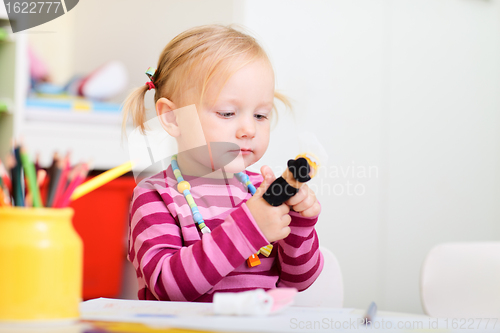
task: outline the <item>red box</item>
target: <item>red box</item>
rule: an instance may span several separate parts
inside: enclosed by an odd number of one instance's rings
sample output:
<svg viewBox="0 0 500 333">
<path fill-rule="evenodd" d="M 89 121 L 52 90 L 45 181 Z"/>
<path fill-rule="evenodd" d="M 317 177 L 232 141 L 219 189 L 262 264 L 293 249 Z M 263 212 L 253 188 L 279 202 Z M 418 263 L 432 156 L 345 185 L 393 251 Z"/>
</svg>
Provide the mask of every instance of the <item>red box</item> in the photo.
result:
<svg viewBox="0 0 500 333">
<path fill-rule="evenodd" d="M 108 297 L 115 298 L 120 294 L 124 261 L 126 257 L 126 242 L 129 206 L 136 183 L 132 176 L 122 176 L 72 202 L 70 206 L 75 210 L 73 221 L 76 230 L 83 240 L 84 247 L 83 296 L 84 300 L 100 297 Z"/>
</svg>

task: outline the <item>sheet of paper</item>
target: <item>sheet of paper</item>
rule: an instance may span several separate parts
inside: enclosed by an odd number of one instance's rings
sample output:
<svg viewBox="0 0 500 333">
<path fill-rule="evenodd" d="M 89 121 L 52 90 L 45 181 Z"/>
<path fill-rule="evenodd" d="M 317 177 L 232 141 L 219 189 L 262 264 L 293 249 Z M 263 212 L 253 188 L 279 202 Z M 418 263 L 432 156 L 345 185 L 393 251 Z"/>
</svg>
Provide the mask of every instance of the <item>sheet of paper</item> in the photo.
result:
<svg viewBox="0 0 500 333">
<path fill-rule="evenodd" d="M 459 319 L 440 319 L 419 315 L 388 313 L 381 312 L 373 320 L 370 328 L 361 324 L 363 311 L 349 308 L 321 308 L 289 307 L 278 313 L 266 316 L 226 316 L 214 315 L 211 303 L 143 301 L 100 298 L 81 303 L 80 310 L 82 320 L 105 321 L 120 323 L 141 323 L 156 328 L 172 328 L 224 332 L 252 332 L 256 333 L 265 332 L 364 332 L 370 331 L 389 332 L 437 332 L 441 333 L 450 332 L 465 332 L 462 328 L 467 327 L 469 331 L 480 332 L 500 332 L 500 323 L 491 321 L 477 321 L 472 324 Z"/>
<path fill-rule="evenodd" d="M 353 309 L 347 308 L 336 309 L 330 308 L 314 308 L 290 307 L 279 313 L 267 316 L 256 317 L 246 316 L 221 316 L 213 314 L 211 303 L 170 302 L 122 300 L 114 299 L 101 298 L 80 303 L 81 319 L 87 320 L 143 323 L 152 327 L 161 328 L 171 327 L 189 329 L 215 331 L 242 332 L 304 332 L 311 331 L 310 326 L 321 324 L 323 328 L 330 327 L 336 321 L 351 321 L 351 326 L 355 321 L 356 317 L 351 315 Z"/>
</svg>

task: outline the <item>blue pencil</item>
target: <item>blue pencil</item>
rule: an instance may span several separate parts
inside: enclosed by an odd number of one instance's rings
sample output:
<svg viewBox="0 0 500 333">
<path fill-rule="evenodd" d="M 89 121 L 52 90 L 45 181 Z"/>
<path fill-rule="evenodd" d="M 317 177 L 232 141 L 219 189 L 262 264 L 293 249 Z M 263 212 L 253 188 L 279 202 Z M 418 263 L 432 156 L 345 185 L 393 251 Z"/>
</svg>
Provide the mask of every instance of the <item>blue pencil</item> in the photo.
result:
<svg viewBox="0 0 500 333">
<path fill-rule="evenodd" d="M 14 155 L 16 160 L 16 164 L 14 167 L 13 177 L 12 181 L 16 184 L 15 189 L 14 198 L 16 206 L 25 206 L 24 199 L 23 181 L 22 183 L 23 176 L 23 172 L 21 159 L 20 152 L 20 147 L 19 145 L 14 148 Z"/>
</svg>

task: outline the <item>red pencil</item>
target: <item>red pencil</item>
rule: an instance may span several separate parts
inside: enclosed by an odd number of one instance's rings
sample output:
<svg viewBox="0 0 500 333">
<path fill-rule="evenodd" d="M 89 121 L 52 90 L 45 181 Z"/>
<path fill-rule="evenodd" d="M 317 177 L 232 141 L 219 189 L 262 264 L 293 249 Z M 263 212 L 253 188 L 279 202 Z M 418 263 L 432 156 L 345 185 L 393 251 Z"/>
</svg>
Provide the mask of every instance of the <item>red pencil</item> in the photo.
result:
<svg viewBox="0 0 500 333">
<path fill-rule="evenodd" d="M 40 197 L 40 198 L 42 202 L 42 206 L 46 205 L 43 197 L 42 194 L 43 187 L 46 181 L 47 177 L 47 171 L 41 168 L 37 171 L 37 185 L 41 194 Z"/>
<path fill-rule="evenodd" d="M 84 163 L 83 164 L 76 167 L 76 171 L 70 184 L 66 190 L 62 199 L 57 207 L 63 208 L 68 206 L 70 201 L 71 196 L 75 189 L 83 182 L 86 177 L 86 176 L 88 169 L 88 165 Z"/>
</svg>

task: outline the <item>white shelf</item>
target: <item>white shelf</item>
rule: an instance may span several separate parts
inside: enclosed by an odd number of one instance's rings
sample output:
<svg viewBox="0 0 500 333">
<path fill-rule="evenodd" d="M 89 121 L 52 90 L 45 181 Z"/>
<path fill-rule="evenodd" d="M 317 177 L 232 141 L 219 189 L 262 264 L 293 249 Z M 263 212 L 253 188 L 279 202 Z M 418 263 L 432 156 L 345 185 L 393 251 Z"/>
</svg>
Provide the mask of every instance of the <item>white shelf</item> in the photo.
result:
<svg viewBox="0 0 500 333">
<path fill-rule="evenodd" d="M 77 123 L 74 122 L 70 123 L 50 121 L 33 121 L 25 120 L 21 135 L 28 150 L 32 152 L 40 153 L 40 162 L 44 165 L 49 164 L 54 152 L 58 152 L 64 155 L 67 151 L 71 151 L 71 161 L 74 163 L 91 160 L 94 169 L 108 169 L 116 166 L 129 160 L 129 157 L 126 140 L 122 140 L 120 125 Z"/>
<path fill-rule="evenodd" d="M 84 123 L 91 124 L 107 124 L 112 126 L 118 124 L 120 124 L 122 116 L 120 113 L 112 112 L 106 113 L 108 112 L 78 112 L 68 111 L 52 110 L 44 108 L 30 108 L 25 109 L 25 117 L 26 121 L 38 121 L 46 123 L 47 122 L 62 122 L 71 124 L 73 123 L 80 124 Z"/>
</svg>

